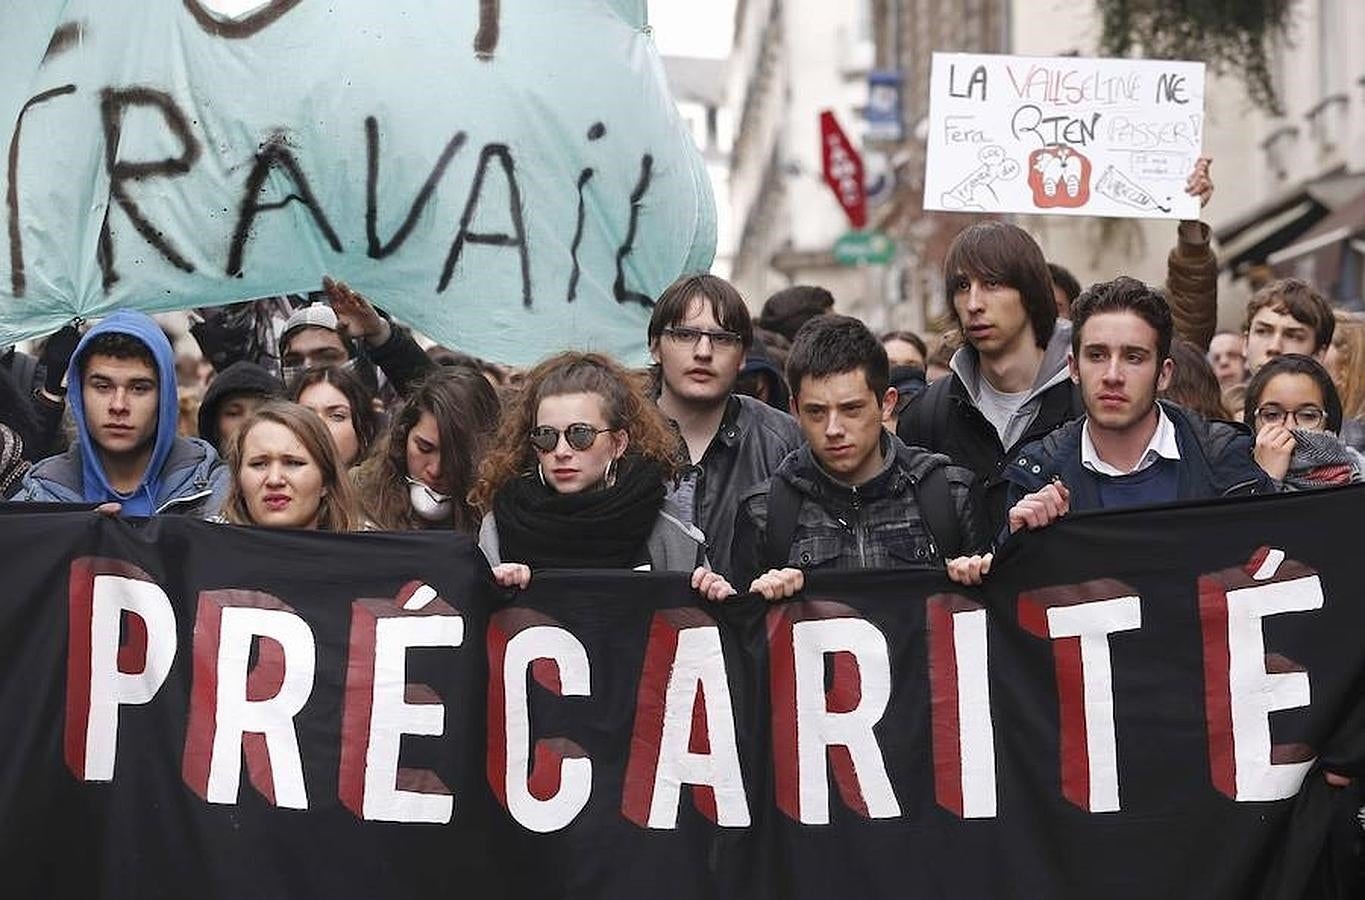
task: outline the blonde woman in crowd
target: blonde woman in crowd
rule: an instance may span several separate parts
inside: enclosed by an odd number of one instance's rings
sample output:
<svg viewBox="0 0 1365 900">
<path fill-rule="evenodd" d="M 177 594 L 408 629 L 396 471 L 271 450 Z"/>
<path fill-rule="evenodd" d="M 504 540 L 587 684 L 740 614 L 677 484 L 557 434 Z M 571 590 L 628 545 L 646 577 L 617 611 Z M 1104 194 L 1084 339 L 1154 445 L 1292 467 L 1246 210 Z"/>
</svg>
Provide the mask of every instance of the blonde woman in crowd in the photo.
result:
<svg viewBox="0 0 1365 900">
<path fill-rule="evenodd" d="M 294 403 L 273 400 L 256 409 L 243 424 L 228 448 L 232 477 L 221 518 L 231 524 L 339 532 L 363 530 L 364 522 L 350 479 L 340 461 L 333 441 L 318 415 Z"/>
<path fill-rule="evenodd" d="M 1359 314 L 1335 309 L 1336 326 L 1332 342 L 1325 356 L 1324 363 L 1338 391 L 1342 406 L 1342 424 L 1340 434 L 1342 441 L 1358 450 L 1365 450 L 1365 319 Z"/>
</svg>

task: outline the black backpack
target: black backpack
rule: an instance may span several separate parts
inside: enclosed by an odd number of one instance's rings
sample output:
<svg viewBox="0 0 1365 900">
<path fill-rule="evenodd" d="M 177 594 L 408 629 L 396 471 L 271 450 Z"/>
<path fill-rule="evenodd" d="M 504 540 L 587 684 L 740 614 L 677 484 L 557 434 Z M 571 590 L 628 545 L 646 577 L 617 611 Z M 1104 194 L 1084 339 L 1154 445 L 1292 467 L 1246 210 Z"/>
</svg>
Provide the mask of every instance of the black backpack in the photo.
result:
<svg viewBox="0 0 1365 900">
<path fill-rule="evenodd" d="M 923 520 L 942 558 L 946 560 L 958 556 L 962 543 L 961 528 L 952 499 L 945 466 L 937 466 L 929 471 L 924 478 L 913 483 L 914 494 Z M 797 523 L 802 496 L 789 482 L 775 475 L 771 480 L 767 496 L 767 524 L 764 549 L 766 568 L 780 568 L 786 566 Z"/>
</svg>

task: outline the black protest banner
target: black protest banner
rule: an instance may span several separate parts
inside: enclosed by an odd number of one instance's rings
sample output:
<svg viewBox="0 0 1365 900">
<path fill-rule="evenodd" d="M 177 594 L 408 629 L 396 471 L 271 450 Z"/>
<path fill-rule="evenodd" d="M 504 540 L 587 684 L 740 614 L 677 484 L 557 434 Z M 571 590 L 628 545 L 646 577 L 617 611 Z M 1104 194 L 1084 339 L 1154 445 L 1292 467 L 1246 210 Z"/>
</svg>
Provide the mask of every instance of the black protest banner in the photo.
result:
<svg viewBox="0 0 1365 900">
<path fill-rule="evenodd" d="M 1360 707 L 1365 609 L 1353 596 L 1361 574 L 1354 526 L 1365 492 L 1350 490 L 1076 518 L 1012 546 L 983 591 L 962 589 L 931 573 L 880 572 L 816 575 L 796 603 L 698 605 L 681 575 L 584 572 L 537 573 L 531 589 L 508 601 L 468 541 L 447 535 L 315 535 L 250 530 L 168 519 L 133 524 L 82 513 L 0 515 L 6 589 L 0 600 L 0 860 L 10 897 L 680 897 L 1152 897 L 1298 896 L 1334 819 L 1349 818 L 1356 794 L 1326 787 L 1322 766 L 1355 775 L 1365 747 Z"/>
</svg>

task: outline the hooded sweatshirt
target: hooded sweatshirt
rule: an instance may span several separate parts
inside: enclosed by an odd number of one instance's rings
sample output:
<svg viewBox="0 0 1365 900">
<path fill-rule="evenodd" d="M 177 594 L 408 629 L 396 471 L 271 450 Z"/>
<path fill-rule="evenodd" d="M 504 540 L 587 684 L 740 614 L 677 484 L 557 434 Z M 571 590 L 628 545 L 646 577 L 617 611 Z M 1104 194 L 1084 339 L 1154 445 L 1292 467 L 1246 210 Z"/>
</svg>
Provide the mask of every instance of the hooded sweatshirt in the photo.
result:
<svg viewBox="0 0 1365 900">
<path fill-rule="evenodd" d="M 1069 379 L 1068 354 L 1071 342 L 1071 322 L 1059 319 L 1047 346 L 1037 375 L 1034 382 L 1000 436 L 1002 446 L 1008 451 L 1022 438 L 1038 412 L 1041 395 L 1050 388 Z M 982 390 L 978 356 L 976 349 L 968 345 L 959 349 L 951 358 L 950 367 L 959 377 L 974 405 L 980 408 Z"/>
<path fill-rule="evenodd" d="M 82 338 L 69 363 L 67 384 L 74 386 L 67 397 L 77 429 L 77 444 L 82 467 L 82 492 L 84 501 L 92 503 L 117 502 L 123 504 L 123 514 L 130 516 L 151 516 L 157 511 L 156 499 L 162 492 L 163 469 L 175 442 L 178 407 L 173 351 L 168 339 L 154 320 L 141 312 L 121 310 L 104 319 Z M 155 360 L 158 379 L 158 418 L 151 456 L 140 483 L 130 494 L 120 493 L 111 486 L 103 467 L 98 449 L 89 432 L 83 405 L 80 364 L 91 341 L 101 334 L 124 333 L 137 339 L 149 348 Z"/>
<path fill-rule="evenodd" d="M 789 406 L 789 393 L 783 376 L 762 344 L 756 339 L 747 353 L 740 375 L 759 374 L 768 384 L 768 405 L 785 413 Z"/>
</svg>

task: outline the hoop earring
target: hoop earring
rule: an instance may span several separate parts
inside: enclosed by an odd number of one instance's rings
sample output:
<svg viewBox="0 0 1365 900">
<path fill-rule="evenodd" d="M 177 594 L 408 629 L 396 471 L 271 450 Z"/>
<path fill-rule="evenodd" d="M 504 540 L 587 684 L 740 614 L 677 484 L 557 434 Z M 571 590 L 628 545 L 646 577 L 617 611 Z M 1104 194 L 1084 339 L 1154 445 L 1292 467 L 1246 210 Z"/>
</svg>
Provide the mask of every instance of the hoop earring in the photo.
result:
<svg viewBox="0 0 1365 900">
<path fill-rule="evenodd" d="M 607 468 L 604 481 L 605 487 L 609 489 L 613 487 L 616 483 L 617 465 L 618 458 L 613 457 Z"/>
<path fill-rule="evenodd" d="M 536 472 L 542 486 L 548 487 L 544 474 L 542 465 L 538 463 L 536 467 Z"/>
</svg>

